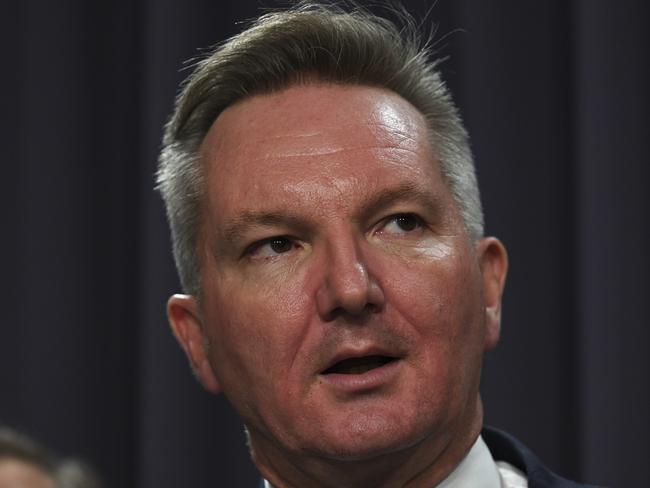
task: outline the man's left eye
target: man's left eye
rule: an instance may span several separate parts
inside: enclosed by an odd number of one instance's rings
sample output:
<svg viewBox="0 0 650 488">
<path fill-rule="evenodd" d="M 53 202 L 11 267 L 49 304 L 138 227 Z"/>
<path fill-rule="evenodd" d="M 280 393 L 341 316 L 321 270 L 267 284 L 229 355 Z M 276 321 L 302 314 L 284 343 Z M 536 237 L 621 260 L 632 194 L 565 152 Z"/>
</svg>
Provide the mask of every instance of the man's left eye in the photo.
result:
<svg viewBox="0 0 650 488">
<path fill-rule="evenodd" d="M 398 214 L 387 219 L 385 224 L 381 230 L 383 232 L 394 234 L 405 234 L 420 229 L 422 226 L 422 222 L 420 218 L 413 214 Z"/>
</svg>

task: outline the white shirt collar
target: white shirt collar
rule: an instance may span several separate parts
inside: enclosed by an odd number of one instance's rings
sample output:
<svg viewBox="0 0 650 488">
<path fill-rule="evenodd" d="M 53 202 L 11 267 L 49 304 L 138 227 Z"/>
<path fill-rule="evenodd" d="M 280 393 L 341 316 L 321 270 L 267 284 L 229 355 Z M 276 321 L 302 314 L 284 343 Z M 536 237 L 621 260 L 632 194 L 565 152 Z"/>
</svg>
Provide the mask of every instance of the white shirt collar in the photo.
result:
<svg viewBox="0 0 650 488">
<path fill-rule="evenodd" d="M 461 462 L 456 467 L 436 488 L 453 488 L 466 487 L 470 486 L 474 488 L 501 488 L 501 478 L 497 467 L 493 459 L 489 450 L 480 435 L 470 450 Z"/>
<path fill-rule="evenodd" d="M 502 486 L 499 471 L 483 439 L 479 436 L 475 443 L 465 457 L 447 477 L 434 488 L 459 488 L 471 486 L 474 488 L 501 488 Z M 264 479 L 264 488 L 273 488 L 269 482 Z"/>
</svg>

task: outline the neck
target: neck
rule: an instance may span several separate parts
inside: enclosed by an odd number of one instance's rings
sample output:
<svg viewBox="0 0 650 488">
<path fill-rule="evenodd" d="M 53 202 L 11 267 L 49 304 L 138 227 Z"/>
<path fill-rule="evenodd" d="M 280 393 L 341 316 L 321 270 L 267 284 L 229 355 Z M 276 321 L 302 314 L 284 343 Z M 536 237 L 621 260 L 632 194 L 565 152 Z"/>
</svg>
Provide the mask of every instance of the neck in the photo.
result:
<svg viewBox="0 0 650 488">
<path fill-rule="evenodd" d="M 361 486 L 371 486 L 379 488 L 431 488 L 447 477 L 462 460 L 479 435 L 482 426 L 483 414 L 480 398 L 478 398 L 474 407 L 451 428 L 445 429 L 444 433 L 435 431 L 410 447 L 367 459 L 350 461 L 325 458 L 318 456 L 293 455 L 261 436 L 250 433 L 251 452 L 256 465 L 264 477 L 276 488 L 295 488 L 305 486 L 311 486 L 319 488 L 351 488 Z"/>
</svg>

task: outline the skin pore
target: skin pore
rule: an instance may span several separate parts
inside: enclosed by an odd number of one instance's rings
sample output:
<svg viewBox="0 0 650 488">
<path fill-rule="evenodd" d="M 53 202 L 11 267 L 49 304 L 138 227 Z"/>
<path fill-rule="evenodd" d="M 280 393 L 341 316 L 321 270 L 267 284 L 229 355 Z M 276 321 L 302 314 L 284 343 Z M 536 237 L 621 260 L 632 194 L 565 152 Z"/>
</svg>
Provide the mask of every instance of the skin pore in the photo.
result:
<svg viewBox="0 0 650 488">
<path fill-rule="evenodd" d="M 206 190 L 205 213 L 200 243 L 202 299 L 184 295 L 173 295 L 167 307 L 173 330 L 206 390 L 225 393 L 248 427 L 252 452 L 259 470 L 275 487 L 324 486 L 432 487 L 450 473 L 476 440 L 482 426 L 482 410 L 478 388 L 483 353 L 498 342 L 501 297 L 507 266 L 506 250 L 495 237 L 471 242 L 441 171 L 423 116 L 405 100 L 390 91 L 372 87 L 312 83 L 242 100 L 220 114 L 201 146 Z"/>
</svg>

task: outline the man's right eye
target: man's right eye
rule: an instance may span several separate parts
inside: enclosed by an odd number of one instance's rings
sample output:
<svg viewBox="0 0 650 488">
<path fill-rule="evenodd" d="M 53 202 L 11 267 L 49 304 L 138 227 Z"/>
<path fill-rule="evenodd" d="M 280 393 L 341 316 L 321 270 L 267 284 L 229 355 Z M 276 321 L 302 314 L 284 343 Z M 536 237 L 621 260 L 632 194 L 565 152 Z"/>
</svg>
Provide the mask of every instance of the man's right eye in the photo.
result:
<svg viewBox="0 0 650 488">
<path fill-rule="evenodd" d="M 290 251 L 296 246 L 296 245 L 291 238 L 284 236 L 275 236 L 255 243 L 247 249 L 246 254 L 254 258 L 271 258 Z"/>
</svg>

